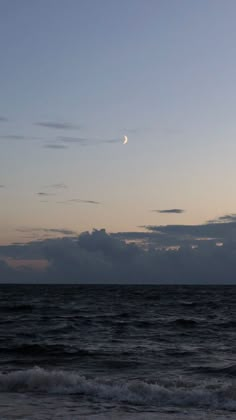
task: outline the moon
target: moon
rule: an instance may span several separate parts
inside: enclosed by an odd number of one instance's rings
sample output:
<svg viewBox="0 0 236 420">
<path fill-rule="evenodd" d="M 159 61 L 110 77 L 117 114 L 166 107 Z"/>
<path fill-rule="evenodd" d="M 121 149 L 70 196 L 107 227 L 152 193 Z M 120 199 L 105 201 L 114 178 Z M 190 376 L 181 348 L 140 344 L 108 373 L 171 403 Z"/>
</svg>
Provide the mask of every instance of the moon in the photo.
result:
<svg viewBox="0 0 236 420">
<path fill-rule="evenodd" d="M 128 143 L 128 138 L 125 134 L 123 137 L 123 143 L 124 145 Z"/>
</svg>

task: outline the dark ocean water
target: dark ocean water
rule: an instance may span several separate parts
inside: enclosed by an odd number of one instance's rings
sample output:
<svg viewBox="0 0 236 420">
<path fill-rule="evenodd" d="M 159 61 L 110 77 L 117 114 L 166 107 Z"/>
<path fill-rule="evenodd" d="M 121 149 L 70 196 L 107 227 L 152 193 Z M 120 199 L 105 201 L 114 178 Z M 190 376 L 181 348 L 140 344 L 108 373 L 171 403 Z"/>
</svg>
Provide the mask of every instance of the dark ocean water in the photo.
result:
<svg viewBox="0 0 236 420">
<path fill-rule="evenodd" d="M 0 286 L 0 419 L 127 419 L 131 418 L 154 419 L 232 419 L 236 417 L 236 287 L 150 286 L 13 286 Z"/>
</svg>

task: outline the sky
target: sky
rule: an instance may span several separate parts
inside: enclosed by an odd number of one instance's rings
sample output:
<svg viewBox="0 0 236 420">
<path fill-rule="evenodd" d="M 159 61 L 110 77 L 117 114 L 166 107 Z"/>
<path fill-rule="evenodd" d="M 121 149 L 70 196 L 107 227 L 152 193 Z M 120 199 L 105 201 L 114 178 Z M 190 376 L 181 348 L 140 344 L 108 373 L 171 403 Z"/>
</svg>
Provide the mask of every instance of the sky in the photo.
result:
<svg viewBox="0 0 236 420">
<path fill-rule="evenodd" d="M 185 276 L 187 281 L 213 281 L 215 273 L 206 271 L 206 255 L 219 259 L 218 253 L 222 253 L 222 271 L 226 264 L 229 270 L 229 283 L 235 281 L 224 257 L 233 260 L 236 204 L 236 195 L 234 191 L 236 141 L 235 107 L 236 103 L 236 68 L 235 24 L 236 4 L 234 0 L 111 0 L 40 0 L 1 0 L 0 5 L 0 37 L 1 41 L 0 104 L 0 281 L 30 280 L 39 276 L 39 281 L 49 281 L 60 272 L 76 281 L 100 281 L 104 279 L 137 278 L 141 282 L 140 272 L 152 282 L 167 279 L 176 282 Z M 193 261 L 187 275 L 180 270 L 177 275 L 168 272 L 168 264 L 160 270 L 165 258 L 184 258 L 183 251 L 187 246 L 189 252 L 199 251 L 197 262 L 205 267 L 197 276 Z M 58 245 L 65 255 L 72 247 L 77 256 L 69 270 L 67 259 L 62 268 L 58 266 Z M 144 260 L 141 271 L 135 264 L 132 272 L 123 268 L 124 262 L 132 252 Z M 118 255 L 107 255 L 103 245 L 107 242 L 119 250 Z M 85 231 L 93 245 L 92 249 L 80 245 Z M 88 264 L 102 268 L 99 276 L 89 270 Z M 128 143 L 123 145 L 123 137 L 128 136 Z M 184 254 L 189 266 L 192 260 Z M 153 269 L 147 274 L 149 263 Z M 43 252 L 50 247 L 50 254 Z"/>
</svg>

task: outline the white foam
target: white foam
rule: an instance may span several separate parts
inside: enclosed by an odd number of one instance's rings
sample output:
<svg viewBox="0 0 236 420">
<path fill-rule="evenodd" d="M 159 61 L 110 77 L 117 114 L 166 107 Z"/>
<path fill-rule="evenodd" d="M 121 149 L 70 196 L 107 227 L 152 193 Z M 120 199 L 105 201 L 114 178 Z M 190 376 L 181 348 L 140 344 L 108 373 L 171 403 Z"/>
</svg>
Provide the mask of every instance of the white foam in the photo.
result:
<svg viewBox="0 0 236 420">
<path fill-rule="evenodd" d="M 118 402 L 124 402 L 144 405 L 151 404 L 160 407 L 170 406 L 179 407 L 188 407 L 236 410 L 236 386 L 217 383 L 213 384 L 190 385 L 182 381 L 166 385 L 162 383 L 150 383 L 142 381 L 121 381 L 117 382 L 111 380 L 88 379 L 75 372 L 68 372 L 61 370 L 51 371 L 37 367 L 21 371 L 17 371 L 4 374 L 0 373 L 0 392 L 39 392 L 51 394 L 80 394 L 95 398 L 112 400 Z"/>
</svg>

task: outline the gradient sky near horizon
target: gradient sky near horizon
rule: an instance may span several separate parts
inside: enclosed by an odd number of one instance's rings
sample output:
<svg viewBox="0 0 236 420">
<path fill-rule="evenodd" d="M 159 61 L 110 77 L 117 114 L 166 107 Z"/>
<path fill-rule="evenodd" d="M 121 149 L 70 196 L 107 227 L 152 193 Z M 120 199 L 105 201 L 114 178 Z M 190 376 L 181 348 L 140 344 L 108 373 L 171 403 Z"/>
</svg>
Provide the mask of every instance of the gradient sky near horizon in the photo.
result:
<svg viewBox="0 0 236 420">
<path fill-rule="evenodd" d="M 236 59 L 235 28 L 236 5 L 235 0 L 85 0 L 1 0 L 0 6 L 1 69 L 0 74 L 0 244 L 37 238 L 41 229 L 66 229 L 78 232 L 95 228 L 105 228 L 111 232 L 142 230 L 141 225 L 195 224 L 236 212 L 236 196 L 234 191 L 236 140 Z M 124 134 L 130 139 L 127 145 L 121 144 Z"/>
</svg>

